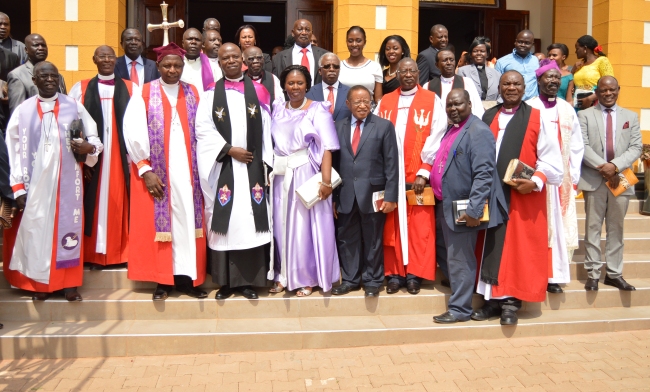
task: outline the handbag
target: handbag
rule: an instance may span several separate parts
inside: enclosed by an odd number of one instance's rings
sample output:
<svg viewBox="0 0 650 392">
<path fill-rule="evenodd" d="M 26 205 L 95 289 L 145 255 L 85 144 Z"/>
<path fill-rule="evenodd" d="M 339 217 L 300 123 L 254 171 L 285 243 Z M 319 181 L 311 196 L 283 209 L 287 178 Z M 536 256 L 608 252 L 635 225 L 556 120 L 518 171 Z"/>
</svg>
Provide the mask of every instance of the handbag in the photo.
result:
<svg viewBox="0 0 650 392">
<path fill-rule="evenodd" d="M 319 172 L 306 181 L 299 187 L 296 189 L 296 193 L 305 207 L 310 210 L 315 204 L 321 200 L 319 196 L 320 183 L 322 182 L 322 173 Z M 333 167 L 331 170 L 331 179 L 332 189 L 334 189 L 341 184 L 342 181 L 340 176 Z"/>
</svg>

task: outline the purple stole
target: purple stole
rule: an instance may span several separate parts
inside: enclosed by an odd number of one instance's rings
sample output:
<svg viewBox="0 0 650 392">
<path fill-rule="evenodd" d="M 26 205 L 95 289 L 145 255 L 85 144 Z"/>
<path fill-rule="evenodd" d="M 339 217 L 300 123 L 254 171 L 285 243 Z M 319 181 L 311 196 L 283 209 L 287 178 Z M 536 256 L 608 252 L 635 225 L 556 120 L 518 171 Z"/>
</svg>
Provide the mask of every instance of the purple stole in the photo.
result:
<svg viewBox="0 0 650 392">
<path fill-rule="evenodd" d="M 155 241 L 162 242 L 168 242 L 172 241 L 171 232 L 171 207 L 169 203 L 169 191 L 168 166 L 166 161 L 165 144 L 165 118 L 162 95 L 162 89 L 160 85 L 160 78 L 150 82 L 149 102 L 147 110 L 148 124 L 148 131 L 150 146 L 150 164 L 153 171 L 165 185 L 162 199 L 154 199 L 154 223 L 156 232 Z M 180 82 L 185 98 L 188 121 L 189 137 L 191 155 L 195 232 L 196 239 L 203 237 L 203 227 L 202 194 L 196 158 L 195 120 L 196 116 L 197 101 L 190 84 Z"/>
<path fill-rule="evenodd" d="M 201 73 L 203 85 L 203 91 L 207 91 L 209 86 L 215 82 L 210 63 L 209 59 L 206 54 L 200 53 L 201 69 Z"/>
<path fill-rule="evenodd" d="M 60 147 L 57 198 L 57 207 L 58 211 L 56 247 L 56 269 L 72 268 L 79 266 L 80 260 L 83 204 L 83 193 L 81 169 L 71 151 L 68 128 L 72 121 L 78 119 L 77 104 L 75 100 L 63 94 L 59 94 L 55 106 L 53 114 L 58 125 Z M 32 175 L 33 168 L 39 152 L 39 146 L 42 135 L 42 112 L 37 95 L 26 100 L 22 105 L 25 109 L 36 106 L 38 117 L 32 110 L 21 110 L 19 118 L 21 163 L 24 171 L 22 179 L 29 198 L 29 185 Z"/>
</svg>

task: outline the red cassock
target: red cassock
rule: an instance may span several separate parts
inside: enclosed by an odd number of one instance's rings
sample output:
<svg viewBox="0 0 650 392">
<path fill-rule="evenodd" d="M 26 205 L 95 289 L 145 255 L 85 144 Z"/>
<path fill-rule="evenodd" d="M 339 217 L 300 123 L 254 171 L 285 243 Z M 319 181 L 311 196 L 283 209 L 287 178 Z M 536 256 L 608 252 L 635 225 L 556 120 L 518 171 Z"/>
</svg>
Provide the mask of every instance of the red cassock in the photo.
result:
<svg viewBox="0 0 650 392">
<path fill-rule="evenodd" d="M 169 285 L 174 285 L 172 250 L 172 242 L 155 242 L 156 234 L 154 222 L 154 200 L 147 188 L 144 180 L 138 176 L 138 165 L 134 162 L 131 167 L 130 194 L 130 229 L 128 278 L 132 280 L 149 281 Z M 185 96 L 181 87 L 179 93 L 176 109 L 184 132 L 189 166 L 192 174 L 192 167 L 190 133 L 188 127 L 188 117 Z M 195 287 L 205 282 L 206 272 L 206 234 L 204 228 L 202 237 L 196 239 L 196 249 L 197 279 L 193 281 Z M 169 140 L 172 108 L 165 94 L 161 92 L 164 114 L 164 140 L 166 160 L 169 163 Z M 149 108 L 150 82 L 143 86 L 142 97 L 145 103 L 145 107 Z M 196 88 L 192 86 L 198 104 L 199 95 Z M 165 186 L 171 190 L 169 183 Z"/>
<path fill-rule="evenodd" d="M 128 251 L 129 237 L 128 233 L 129 213 L 129 200 L 127 196 L 126 183 L 121 159 L 120 146 L 118 142 L 118 136 L 115 109 L 112 113 L 111 141 L 112 139 L 109 184 L 108 209 L 106 248 L 106 254 L 96 253 L 98 212 L 100 204 L 100 196 L 102 185 L 101 179 L 97 188 L 93 221 L 94 227 L 90 236 L 84 238 L 84 261 L 106 266 L 128 262 Z M 90 79 L 81 82 L 81 103 L 84 104 L 84 100 Z M 130 96 L 132 96 L 132 81 L 124 80 Z M 103 165 L 97 165 L 99 169 L 99 178 L 102 178 Z"/>
<path fill-rule="evenodd" d="M 499 285 L 492 285 L 492 297 L 512 296 L 525 301 L 534 302 L 541 302 L 545 300 L 549 273 L 552 269 L 551 254 L 548 243 L 546 196 L 546 186 L 540 192 L 535 191 L 524 195 L 513 189 L 510 190 L 510 209 L 498 278 Z M 539 109 L 532 109 L 518 160 L 534 168 L 538 160 L 537 147 L 540 130 L 541 119 Z M 490 126 L 496 140 L 499 131 L 498 118 L 498 112 Z M 546 176 L 538 171 L 534 174 L 546 184 Z"/>
<path fill-rule="evenodd" d="M 433 206 L 418 206 L 406 205 L 408 233 L 408 265 L 404 266 L 399 225 L 399 215 L 397 209 L 387 215 L 384 231 L 384 255 L 385 275 L 397 275 L 404 276 L 408 273 L 430 280 L 435 280 L 436 263 L 435 258 L 435 215 Z M 413 120 L 416 114 L 425 113 L 424 117 L 433 119 L 434 112 L 435 93 L 419 88 L 409 109 L 403 148 L 404 153 L 405 183 L 411 183 L 415 181 L 417 173 L 420 169 L 431 170 L 431 165 L 422 162 L 421 153 L 427 137 L 430 133 L 430 123 L 425 126 L 416 125 Z M 383 96 L 380 105 L 380 113 L 387 113 L 387 119 L 396 124 L 401 88 L 393 92 Z"/>
</svg>

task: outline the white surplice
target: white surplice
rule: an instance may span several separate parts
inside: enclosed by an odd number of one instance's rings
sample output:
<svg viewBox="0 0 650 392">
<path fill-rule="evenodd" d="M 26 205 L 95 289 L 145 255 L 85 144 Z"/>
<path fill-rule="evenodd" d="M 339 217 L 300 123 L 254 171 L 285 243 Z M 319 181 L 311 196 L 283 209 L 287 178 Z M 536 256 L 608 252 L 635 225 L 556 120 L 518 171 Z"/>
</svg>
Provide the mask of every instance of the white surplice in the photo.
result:
<svg viewBox="0 0 650 392">
<path fill-rule="evenodd" d="M 279 99 L 280 101 L 278 102 L 284 102 L 285 100 L 284 93 L 278 77 L 267 71 L 263 71 L 265 72 L 273 78 L 274 84 L 274 95 L 271 99 L 271 103 L 272 103 Z M 261 84 L 261 77 L 256 79 L 250 78 L 255 82 Z"/>
<path fill-rule="evenodd" d="M 542 121 L 540 121 L 540 130 L 538 135 L 537 148 L 537 161 L 535 165 L 535 170 L 540 172 L 547 177 L 545 183 L 538 176 L 534 176 L 530 179 L 536 183 L 537 187 L 534 191 L 539 192 L 546 186 L 558 186 L 561 184 L 564 172 L 563 171 L 562 157 L 559 145 L 557 141 L 557 132 L 548 129 L 542 116 Z M 498 114 L 498 120 L 499 130 L 496 142 L 496 156 L 498 160 L 499 153 L 506 127 L 516 112 L 512 109 L 505 109 Z M 479 280 L 477 287 L 477 293 L 483 295 L 486 300 L 508 298 L 513 295 L 506 295 L 499 297 L 492 297 L 492 285 Z"/>
<path fill-rule="evenodd" d="M 56 189 L 59 183 L 60 157 L 60 138 L 59 125 L 52 112 L 59 94 L 55 94 L 52 98 L 38 98 L 43 114 L 40 131 L 32 130 L 31 138 L 40 137 L 28 190 L 19 190 L 14 193 L 15 198 L 28 192 L 27 202 L 18 231 L 9 268 L 17 271 L 38 283 L 49 284 L 56 210 L 58 202 Z M 19 119 L 21 111 L 31 112 L 33 116 L 38 116 L 36 107 L 32 107 L 33 101 L 26 101 L 15 109 L 7 126 L 6 141 L 10 166 L 10 185 L 23 184 L 23 165 L 21 161 Z M 76 101 L 76 110 L 84 125 L 84 132 L 88 142 L 96 147 L 95 154 L 88 154 L 84 164 L 94 167 L 104 147 L 97 136 L 96 123 L 82 105 Z"/>
<path fill-rule="evenodd" d="M 188 59 L 184 56 L 184 66 L 182 75 L 180 80 L 187 83 L 194 85 L 198 90 L 199 94 L 202 94 L 207 86 L 203 86 L 202 71 L 202 64 L 200 56 L 193 60 Z"/>
<path fill-rule="evenodd" d="M 404 142 L 410 107 L 414 100 L 417 88 L 407 91 L 402 91 L 398 101 L 398 111 L 394 125 L 396 133 L 398 151 L 399 181 L 399 189 L 402 190 L 406 189 L 405 160 L 404 155 Z M 430 134 L 428 135 L 421 152 L 421 158 L 424 163 L 432 165 L 441 140 L 446 130 L 447 124 L 447 116 L 442 106 L 441 101 L 436 95 L 434 99 L 433 112 L 430 121 Z M 408 222 L 406 208 L 406 195 L 403 190 L 398 193 L 398 213 L 401 244 L 404 265 L 408 265 Z M 427 179 L 431 173 L 421 168 L 416 174 Z M 380 116 L 381 99 L 374 112 L 375 115 Z"/>
<path fill-rule="evenodd" d="M 248 179 L 248 172 L 247 165 L 233 158 L 232 163 L 234 179 L 234 187 L 232 199 L 232 211 L 228 228 L 226 235 L 217 234 L 211 230 L 214 205 L 218 191 L 217 187 L 222 165 L 217 159 L 226 142 L 216 128 L 212 114 L 214 91 L 207 91 L 200 101 L 197 111 L 196 122 L 197 152 L 197 161 L 204 199 L 206 226 L 208 230 L 207 238 L 210 249 L 221 251 L 251 249 L 271 242 L 272 231 L 260 233 L 256 232 L 251 201 L 251 189 Z M 243 93 L 228 88 L 226 95 L 228 106 L 225 111 L 231 122 L 232 135 L 231 146 L 247 149 L 247 117 L 248 113 Z M 263 161 L 272 167 L 273 159 L 273 150 L 270 130 L 271 119 L 266 110 L 257 107 L 258 115 L 262 115 L 263 131 L 263 149 L 262 153 Z M 266 193 L 265 201 L 269 207 L 269 199 Z M 271 227 L 271 214 L 269 209 L 269 227 Z"/>
<path fill-rule="evenodd" d="M 170 125 L 168 170 L 169 194 L 169 200 L 171 207 L 171 222 L 173 274 L 189 276 L 193 280 L 197 280 L 196 257 L 196 242 L 192 180 L 184 131 L 176 108 L 180 86 L 178 83 L 174 85 L 169 85 L 160 80 L 162 89 L 172 108 Z M 134 163 L 150 159 L 150 145 L 147 122 L 147 115 L 145 103 L 141 96 L 134 94 L 127 107 L 124 118 L 124 131 L 127 150 Z M 144 165 L 139 170 L 140 177 L 152 168 L 148 165 Z"/>
<path fill-rule="evenodd" d="M 551 134 L 553 130 L 558 130 L 558 122 L 561 130 L 562 143 L 561 148 L 564 173 L 564 182 L 570 182 L 571 186 L 563 201 L 559 186 L 547 185 L 547 200 L 549 236 L 549 245 L 552 249 L 552 257 L 553 277 L 549 279 L 549 283 L 570 283 L 570 270 L 569 266 L 574 250 L 578 248 L 578 228 L 575 199 L 576 193 L 572 186 L 578 184 L 584 148 L 582 132 L 574 107 L 559 97 L 555 106 L 547 109 L 539 96 L 525 102 L 533 107 L 539 109 L 546 127 Z M 556 140 L 559 146 L 560 141 L 556 134 Z"/>
<path fill-rule="evenodd" d="M 222 78 L 223 74 L 217 58 L 209 58 L 210 64 L 212 70 L 213 76 L 215 82 Z"/>
<path fill-rule="evenodd" d="M 463 77 L 465 89 L 469 94 L 472 107 L 472 114 L 481 119 L 485 111 L 485 110 L 475 84 L 471 78 Z M 446 99 L 453 86 L 453 77 L 449 79 L 441 76 L 440 78 L 441 82 L 441 98 L 443 110 L 446 108 Z M 429 83 L 428 81 L 423 87 L 424 89 L 428 89 Z"/>
</svg>

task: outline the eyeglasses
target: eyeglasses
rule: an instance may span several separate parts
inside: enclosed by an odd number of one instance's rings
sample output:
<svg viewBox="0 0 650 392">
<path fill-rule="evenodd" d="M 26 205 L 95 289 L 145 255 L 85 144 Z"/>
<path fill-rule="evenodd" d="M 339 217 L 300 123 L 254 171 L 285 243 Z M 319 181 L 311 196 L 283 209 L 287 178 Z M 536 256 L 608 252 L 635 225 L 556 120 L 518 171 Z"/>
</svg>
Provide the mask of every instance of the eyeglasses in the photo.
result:
<svg viewBox="0 0 650 392">
<path fill-rule="evenodd" d="M 322 66 L 321 67 L 321 68 L 326 69 L 340 69 L 340 65 L 332 64 L 327 64 Z"/>
<path fill-rule="evenodd" d="M 116 56 L 112 55 L 102 55 L 100 56 L 94 56 L 98 59 L 102 61 L 113 60 L 117 59 L 116 58 Z"/>
<path fill-rule="evenodd" d="M 264 56 L 254 56 L 252 57 L 248 57 L 246 60 L 251 63 L 256 61 L 258 62 L 262 62 L 264 58 L 262 57 Z"/>
<path fill-rule="evenodd" d="M 59 75 L 57 74 L 39 74 L 35 76 L 42 81 L 53 80 L 57 80 L 59 79 Z"/>
<path fill-rule="evenodd" d="M 362 105 L 369 106 L 371 106 L 371 102 L 367 100 L 363 100 L 365 101 L 361 101 L 351 102 L 351 105 L 355 107 L 358 107 Z"/>
<path fill-rule="evenodd" d="M 406 69 L 404 70 L 398 70 L 397 73 L 404 75 L 410 74 L 413 75 L 419 72 L 419 70 L 418 69 L 412 70 L 414 69 Z"/>
</svg>

